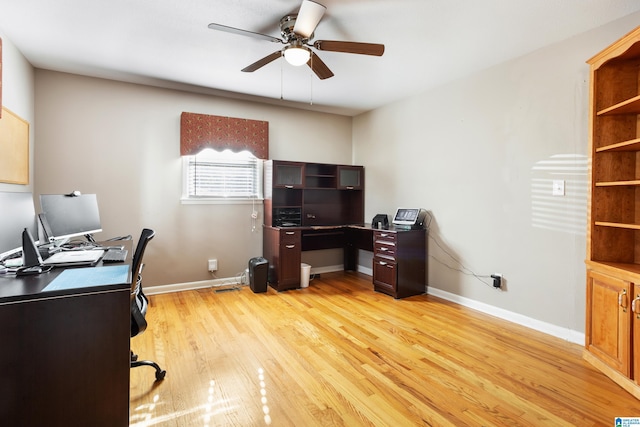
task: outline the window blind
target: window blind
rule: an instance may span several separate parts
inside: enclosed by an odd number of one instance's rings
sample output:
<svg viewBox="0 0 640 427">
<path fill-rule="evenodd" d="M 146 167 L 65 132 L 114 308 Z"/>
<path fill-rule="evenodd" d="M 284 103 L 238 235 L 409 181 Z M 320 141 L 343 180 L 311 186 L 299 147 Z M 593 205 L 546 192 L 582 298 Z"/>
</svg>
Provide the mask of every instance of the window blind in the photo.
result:
<svg viewBox="0 0 640 427">
<path fill-rule="evenodd" d="M 217 159 L 201 158 L 197 156 L 189 156 L 187 167 L 188 197 L 238 198 L 252 198 L 260 196 L 259 187 L 260 180 L 258 175 L 259 171 L 258 164 L 259 160 L 255 158 Z"/>
</svg>

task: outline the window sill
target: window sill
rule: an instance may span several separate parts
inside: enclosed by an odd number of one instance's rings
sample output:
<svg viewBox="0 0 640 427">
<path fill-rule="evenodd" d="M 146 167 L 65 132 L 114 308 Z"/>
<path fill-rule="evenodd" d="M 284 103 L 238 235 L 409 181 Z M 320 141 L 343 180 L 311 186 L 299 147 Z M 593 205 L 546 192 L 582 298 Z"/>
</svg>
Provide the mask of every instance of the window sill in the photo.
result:
<svg viewBox="0 0 640 427">
<path fill-rule="evenodd" d="M 208 198 L 204 197 L 196 198 L 188 198 L 182 197 L 180 200 L 181 204 L 220 204 L 229 205 L 233 204 L 237 205 L 246 204 L 253 204 L 257 202 L 263 203 L 263 198 Z"/>
</svg>

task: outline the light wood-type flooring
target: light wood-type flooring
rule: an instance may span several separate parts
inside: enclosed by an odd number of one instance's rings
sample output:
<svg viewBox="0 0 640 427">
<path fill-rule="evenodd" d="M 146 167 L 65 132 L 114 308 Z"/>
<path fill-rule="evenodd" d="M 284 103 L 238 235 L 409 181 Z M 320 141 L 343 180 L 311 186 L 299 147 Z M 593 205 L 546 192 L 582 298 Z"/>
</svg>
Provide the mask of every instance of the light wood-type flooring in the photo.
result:
<svg viewBox="0 0 640 427">
<path fill-rule="evenodd" d="M 400 300 L 374 292 L 370 277 L 359 273 L 329 273 L 313 280 L 307 289 L 253 294 L 249 287 L 219 292 L 209 289 L 150 296 L 147 332 L 132 339 L 132 349 L 143 359 L 154 359 L 168 371 L 165 381 L 154 383 L 154 369 L 142 366 L 131 371 L 130 426 L 440 426 L 613 426 L 616 416 L 640 417 L 640 402 L 581 359 L 582 347 L 425 294 Z"/>
</svg>

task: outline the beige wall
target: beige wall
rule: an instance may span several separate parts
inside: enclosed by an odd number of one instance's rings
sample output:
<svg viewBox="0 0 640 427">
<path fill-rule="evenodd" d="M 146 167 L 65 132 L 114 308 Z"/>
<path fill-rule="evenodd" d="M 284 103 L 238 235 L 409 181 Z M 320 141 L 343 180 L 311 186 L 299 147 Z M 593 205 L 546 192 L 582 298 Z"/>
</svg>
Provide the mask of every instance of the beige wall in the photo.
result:
<svg viewBox="0 0 640 427">
<path fill-rule="evenodd" d="M 433 215 L 429 246 L 429 292 L 443 291 L 471 305 L 490 307 L 527 318 L 513 319 L 525 324 L 530 318 L 573 331 L 584 332 L 587 172 L 589 88 L 587 59 L 639 24 L 640 14 L 636 14 L 585 34 L 413 97 L 359 116 L 354 121 L 354 161 L 367 169 L 366 218 L 378 213 L 392 213 L 397 206 L 427 208 Z M 497 292 L 490 286 L 492 273 L 503 273 L 506 282 L 504 291 Z M 554 179 L 566 180 L 565 197 L 552 196 L 551 184 Z M 470 270 L 483 277 L 484 283 L 471 275 Z"/>
<path fill-rule="evenodd" d="M 150 286 L 191 282 L 212 279 L 207 270 L 207 258 L 218 258 L 219 269 L 215 277 L 224 278 L 242 273 L 251 257 L 262 255 L 262 205 L 258 206 L 259 218 L 253 230 L 251 217 L 252 205 L 181 205 L 181 163 L 179 153 L 179 124 L 181 111 L 237 117 L 269 121 L 270 157 L 278 159 L 351 164 L 351 118 L 241 101 L 41 70 L 37 70 L 35 75 L 37 148 L 35 158 L 36 194 L 65 193 L 74 190 L 98 195 L 103 231 L 96 238 L 108 238 L 119 235 L 133 234 L 137 238 L 143 226 L 155 229 L 158 234 L 146 252 L 145 286 Z"/>
<path fill-rule="evenodd" d="M 2 106 L 10 110 L 25 120 L 30 123 L 30 141 L 29 145 L 30 155 L 29 185 L 20 185 L 0 183 L 0 191 L 20 192 L 33 190 L 34 174 L 33 167 L 35 133 L 33 128 L 34 118 L 34 72 L 33 68 L 7 37 L 5 37 L 0 30 L 0 38 L 2 38 Z"/>
</svg>

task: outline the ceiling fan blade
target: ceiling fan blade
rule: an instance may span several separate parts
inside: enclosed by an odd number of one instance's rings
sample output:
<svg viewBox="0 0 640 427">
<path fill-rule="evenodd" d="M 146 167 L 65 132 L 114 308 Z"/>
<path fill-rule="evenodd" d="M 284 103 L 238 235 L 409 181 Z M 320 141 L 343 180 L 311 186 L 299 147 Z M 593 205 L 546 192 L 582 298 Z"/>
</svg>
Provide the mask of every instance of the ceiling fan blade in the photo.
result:
<svg viewBox="0 0 640 427">
<path fill-rule="evenodd" d="M 252 72 L 281 57 L 283 52 L 277 51 L 257 61 L 241 70 L 243 72 Z"/>
<path fill-rule="evenodd" d="M 315 53 L 311 52 L 311 57 L 307 64 L 318 77 L 319 79 L 323 80 L 334 76 L 333 72 L 329 69 L 325 63 Z"/>
<path fill-rule="evenodd" d="M 313 45 L 316 49 L 321 50 L 328 51 L 349 53 L 379 56 L 383 55 L 385 47 L 381 44 L 353 42 L 339 41 L 317 40 Z"/>
<path fill-rule="evenodd" d="M 299 11 L 297 15 L 295 24 L 293 30 L 294 33 L 308 39 L 311 37 L 321 19 L 325 13 L 326 7 L 320 4 L 310 0 L 303 0 Z"/>
<path fill-rule="evenodd" d="M 268 35 L 249 31 L 236 28 L 214 23 L 209 23 L 208 28 L 215 30 L 256 38 L 265 40 L 277 43 L 285 43 L 281 39 Z"/>
</svg>

